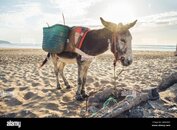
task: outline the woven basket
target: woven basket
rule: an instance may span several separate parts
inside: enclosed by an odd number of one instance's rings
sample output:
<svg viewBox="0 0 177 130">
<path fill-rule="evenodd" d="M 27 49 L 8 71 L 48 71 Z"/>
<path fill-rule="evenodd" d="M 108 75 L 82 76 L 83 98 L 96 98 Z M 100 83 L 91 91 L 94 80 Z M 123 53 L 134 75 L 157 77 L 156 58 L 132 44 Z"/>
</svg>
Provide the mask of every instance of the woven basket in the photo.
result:
<svg viewBox="0 0 177 130">
<path fill-rule="evenodd" d="M 42 47 L 44 51 L 52 53 L 60 53 L 64 50 L 65 46 L 65 44 L 66 44 L 70 29 L 68 26 L 63 25 L 59 24 L 56 24 L 50 27 L 44 27 L 43 30 L 43 42 Z"/>
</svg>

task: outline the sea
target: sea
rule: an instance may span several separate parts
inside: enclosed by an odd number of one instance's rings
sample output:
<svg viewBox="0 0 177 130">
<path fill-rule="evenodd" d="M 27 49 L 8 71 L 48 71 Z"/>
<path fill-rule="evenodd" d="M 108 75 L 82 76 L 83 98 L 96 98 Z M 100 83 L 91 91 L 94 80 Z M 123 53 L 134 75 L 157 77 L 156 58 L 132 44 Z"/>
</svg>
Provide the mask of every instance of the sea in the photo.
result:
<svg viewBox="0 0 177 130">
<path fill-rule="evenodd" d="M 137 44 L 133 45 L 132 44 L 132 48 L 133 50 L 148 51 L 174 51 L 172 52 L 176 51 L 176 44 L 170 44 L 172 45 L 168 44 L 155 44 L 157 45 L 149 44 L 141 44 L 143 45 L 139 44 L 135 45 Z"/>
<path fill-rule="evenodd" d="M 133 44 L 132 47 L 133 50 L 146 51 L 172 51 L 172 52 L 176 51 L 176 44 L 154 44 L 156 45 L 150 44 Z M 25 44 L 19 43 L 21 44 L 17 43 L 5 44 L 1 43 L 0 46 L 0 48 L 27 48 L 42 49 L 42 44 Z"/>
</svg>

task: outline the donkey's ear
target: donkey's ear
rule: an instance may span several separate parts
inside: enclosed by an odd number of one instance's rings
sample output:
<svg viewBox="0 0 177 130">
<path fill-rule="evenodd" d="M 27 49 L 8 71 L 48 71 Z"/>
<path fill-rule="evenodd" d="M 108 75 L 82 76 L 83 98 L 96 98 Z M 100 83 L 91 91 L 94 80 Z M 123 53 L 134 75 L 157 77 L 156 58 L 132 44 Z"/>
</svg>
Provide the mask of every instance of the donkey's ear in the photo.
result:
<svg viewBox="0 0 177 130">
<path fill-rule="evenodd" d="M 113 32 L 116 32 L 117 26 L 115 23 L 110 22 L 106 21 L 101 17 L 100 18 L 101 22 L 104 26 L 104 27 Z"/>
<path fill-rule="evenodd" d="M 126 25 L 125 26 L 124 24 L 125 28 L 130 29 L 131 28 L 136 24 L 137 20 L 135 20 L 135 21 Z"/>
<path fill-rule="evenodd" d="M 110 26 L 109 25 L 109 23 L 105 21 L 102 17 L 100 17 L 101 23 L 106 27 Z"/>
</svg>

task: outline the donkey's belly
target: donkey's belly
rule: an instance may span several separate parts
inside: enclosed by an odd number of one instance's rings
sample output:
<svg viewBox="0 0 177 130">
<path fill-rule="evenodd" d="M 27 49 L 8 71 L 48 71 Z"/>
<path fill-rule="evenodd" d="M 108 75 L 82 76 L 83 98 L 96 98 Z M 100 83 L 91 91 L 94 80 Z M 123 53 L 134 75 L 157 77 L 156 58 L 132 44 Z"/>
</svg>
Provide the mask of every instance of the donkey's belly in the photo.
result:
<svg viewBox="0 0 177 130">
<path fill-rule="evenodd" d="M 77 54 L 72 52 L 63 52 L 59 54 L 57 54 L 59 57 L 59 61 L 63 62 L 67 64 L 72 64 L 76 63 L 76 60 Z"/>
<path fill-rule="evenodd" d="M 67 58 L 59 57 L 59 61 L 63 62 L 67 64 L 72 64 L 76 63 L 76 58 L 71 58 L 73 59 Z"/>
</svg>

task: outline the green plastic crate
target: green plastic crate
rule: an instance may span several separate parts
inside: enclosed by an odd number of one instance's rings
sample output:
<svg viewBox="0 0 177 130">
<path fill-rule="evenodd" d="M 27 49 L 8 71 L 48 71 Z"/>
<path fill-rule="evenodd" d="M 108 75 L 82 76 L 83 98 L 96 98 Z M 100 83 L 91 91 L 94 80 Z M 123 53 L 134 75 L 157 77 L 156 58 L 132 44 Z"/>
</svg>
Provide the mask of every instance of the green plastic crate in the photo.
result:
<svg viewBox="0 0 177 130">
<path fill-rule="evenodd" d="M 66 42 L 67 42 L 68 37 L 70 29 L 70 27 L 63 25 L 59 24 L 55 24 L 55 25 L 48 27 L 44 27 L 43 30 L 43 42 L 42 47 L 44 51 L 52 53 L 60 53 L 64 50 Z"/>
</svg>

